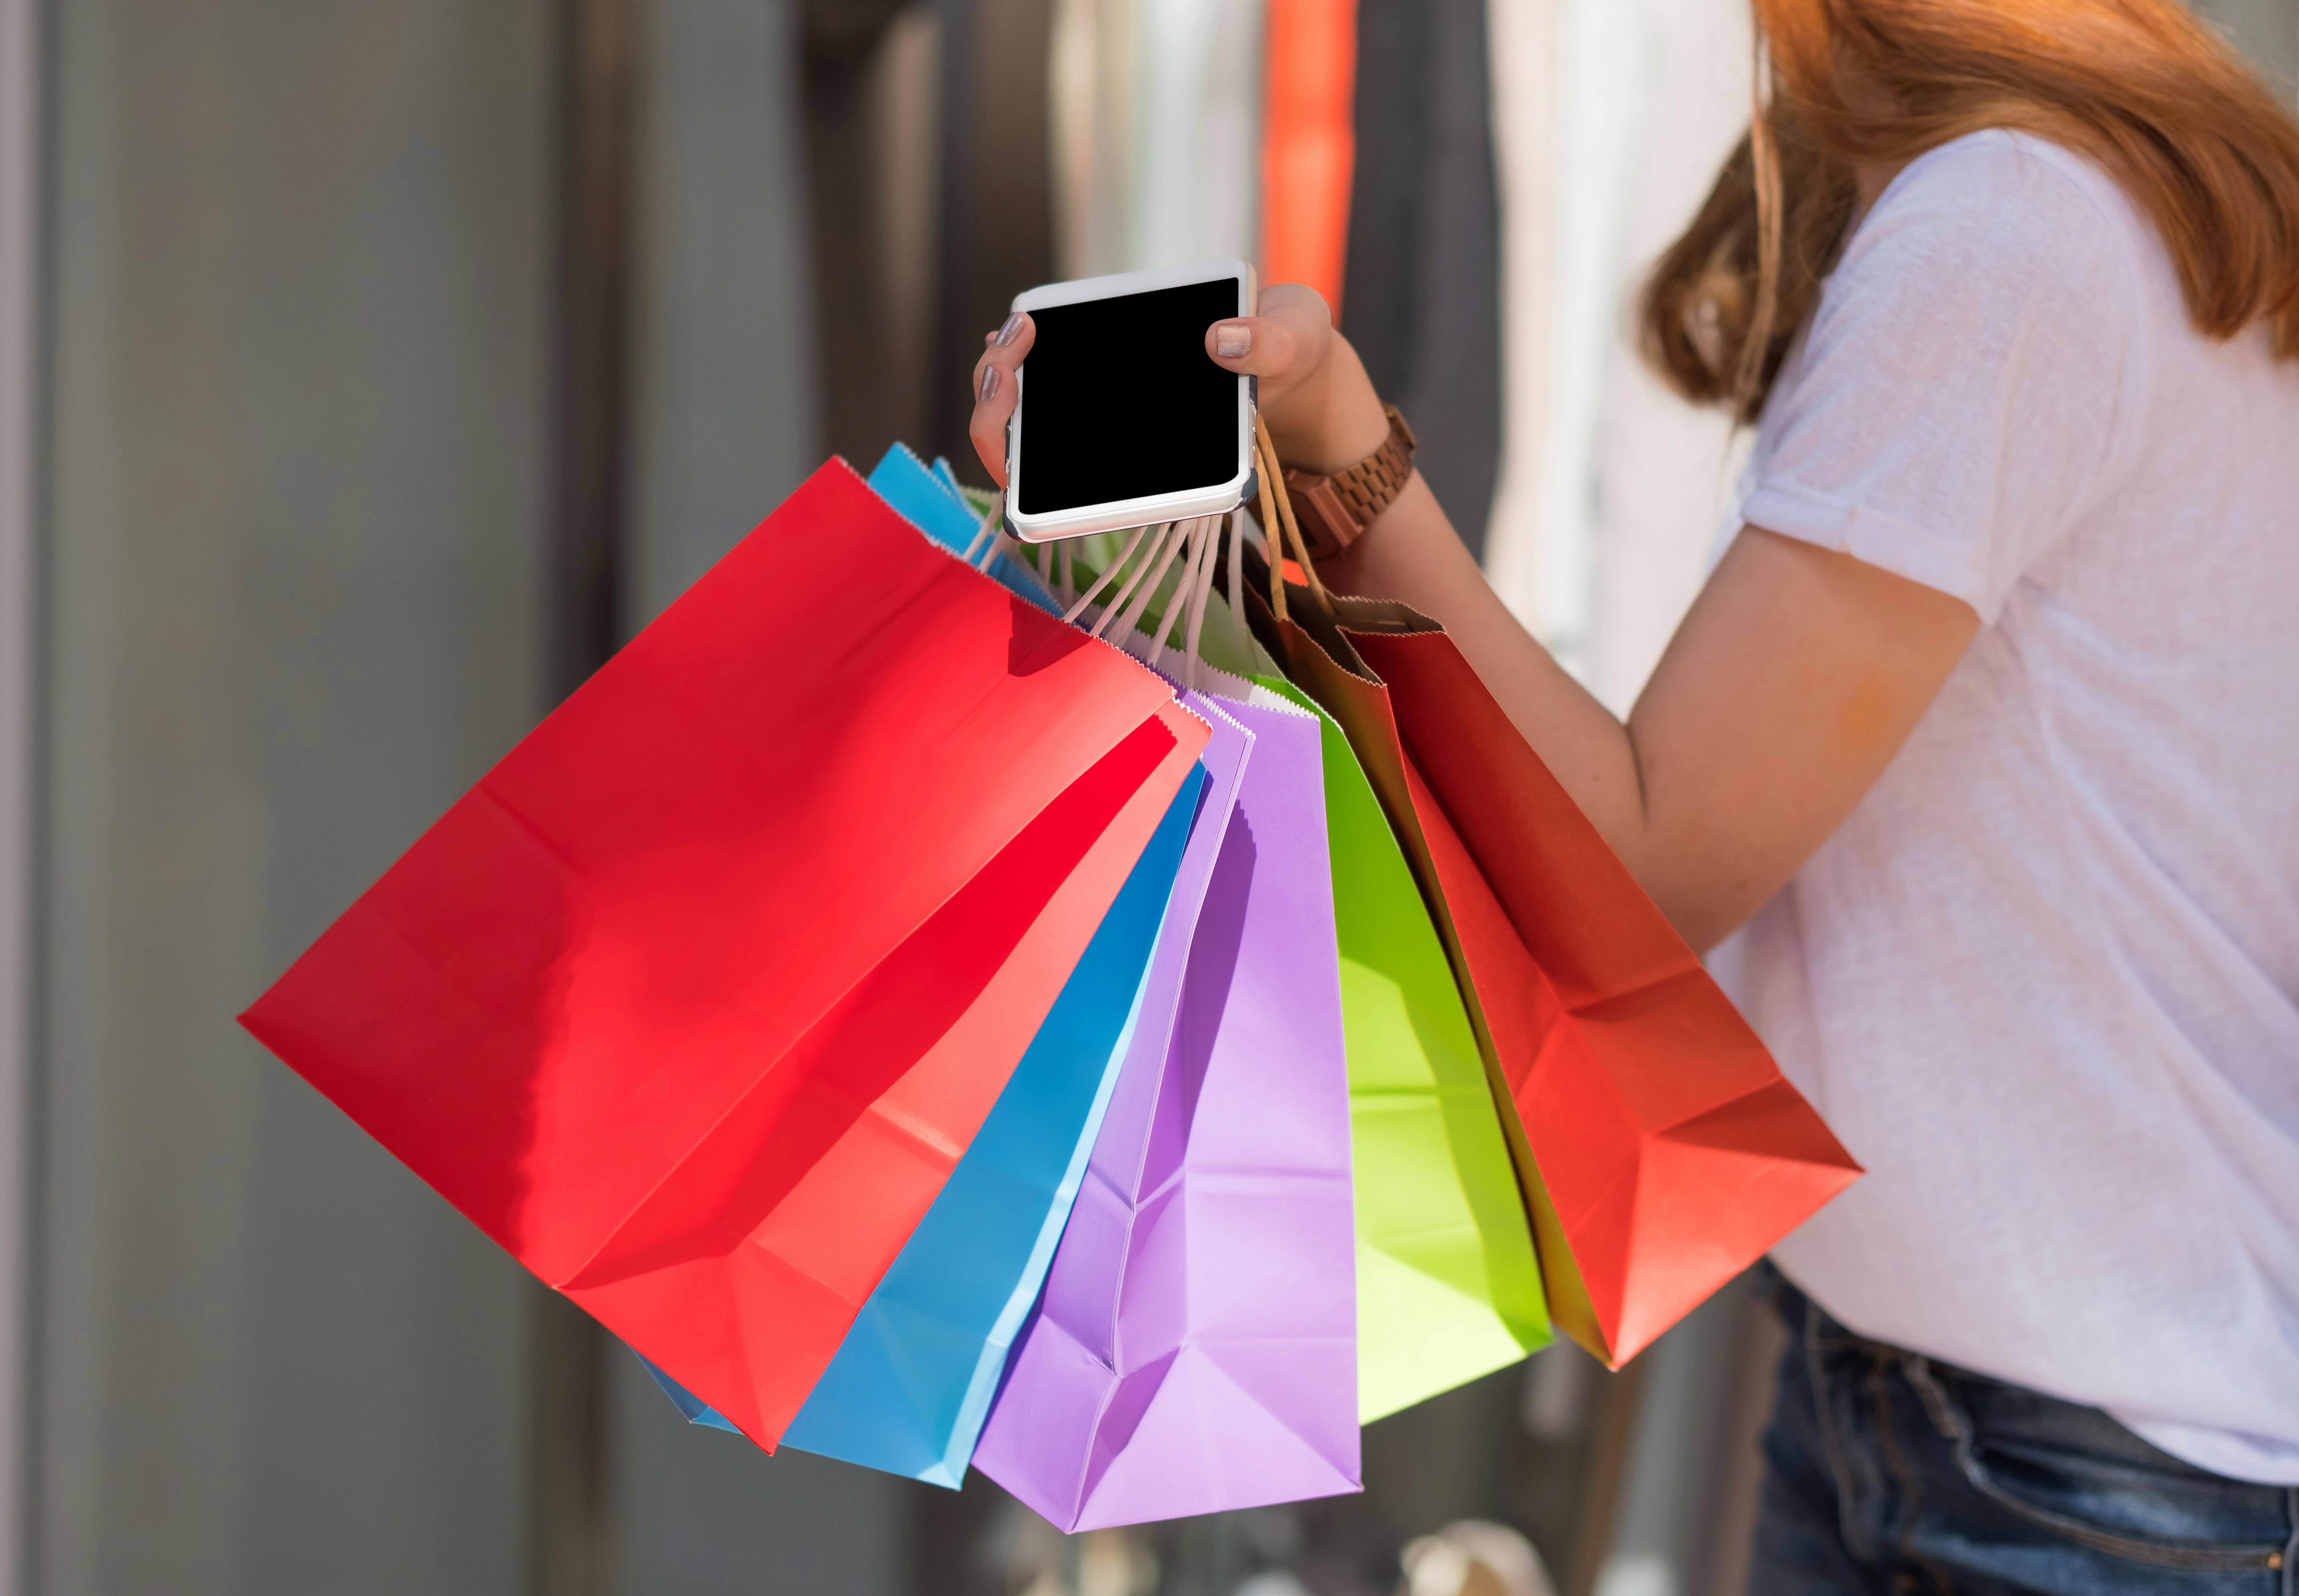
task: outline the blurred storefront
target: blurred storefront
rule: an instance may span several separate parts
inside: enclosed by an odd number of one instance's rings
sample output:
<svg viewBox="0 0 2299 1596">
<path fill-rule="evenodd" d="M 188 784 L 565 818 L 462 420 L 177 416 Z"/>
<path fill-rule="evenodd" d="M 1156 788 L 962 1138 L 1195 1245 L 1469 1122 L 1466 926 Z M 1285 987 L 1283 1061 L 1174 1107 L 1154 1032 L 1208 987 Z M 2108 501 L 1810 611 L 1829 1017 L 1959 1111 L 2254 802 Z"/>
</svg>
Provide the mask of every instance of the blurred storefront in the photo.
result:
<svg viewBox="0 0 2299 1596">
<path fill-rule="evenodd" d="M 968 462 L 966 371 L 1015 290 L 1053 277 L 1266 248 L 1273 74 L 1338 27 L 1357 55 L 1327 254 L 1346 328 L 1427 440 L 1423 470 L 1511 602 L 1613 703 L 1630 701 L 1697 586 L 1734 465 L 1729 431 L 1664 397 L 1625 348 L 1622 298 L 1746 121 L 1748 43 L 1741 0 L 0 0 L 0 1590 L 39 1596 L 430 1595 L 1254 1596 L 1531 1596 L 1530 1545 L 1566 1596 L 1694 1596 L 1739 1588 L 1772 1331 L 1743 1291 L 1720 1297 L 1619 1376 L 1563 1347 L 1370 1429 L 1364 1497 L 1066 1540 L 979 1480 L 952 1494 L 683 1425 L 627 1354 L 565 1308 L 234 1027 L 233 1015 L 502 751 L 833 451 L 867 462 L 898 436 Z M 2287 88 L 2299 75 L 2299 0 L 2216 0 L 2205 7 Z"/>
</svg>

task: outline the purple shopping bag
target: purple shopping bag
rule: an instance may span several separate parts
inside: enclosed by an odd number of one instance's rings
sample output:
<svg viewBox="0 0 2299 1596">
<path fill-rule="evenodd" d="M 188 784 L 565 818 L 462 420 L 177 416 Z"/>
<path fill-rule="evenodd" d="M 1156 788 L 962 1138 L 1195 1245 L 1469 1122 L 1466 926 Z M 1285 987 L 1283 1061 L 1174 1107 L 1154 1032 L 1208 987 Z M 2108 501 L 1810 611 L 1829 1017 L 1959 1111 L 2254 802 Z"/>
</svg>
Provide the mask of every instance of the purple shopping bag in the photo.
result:
<svg viewBox="0 0 2299 1596">
<path fill-rule="evenodd" d="M 1348 1492 L 1360 1488 L 1350 1129 L 1317 721 L 1240 683 L 1241 701 L 1183 698 L 1216 727 L 1208 768 L 1239 726 L 1251 737 L 1229 826 L 1192 835 L 1204 894 L 1192 917 L 1177 891 L 1151 970 L 1141 1018 L 1037 1313 L 1017 1346 L 974 1464 L 1058 1527 L 1070 1532 Z M 1162 979 L 1174 1001 L 1150 1008 Z"/>
</svg>

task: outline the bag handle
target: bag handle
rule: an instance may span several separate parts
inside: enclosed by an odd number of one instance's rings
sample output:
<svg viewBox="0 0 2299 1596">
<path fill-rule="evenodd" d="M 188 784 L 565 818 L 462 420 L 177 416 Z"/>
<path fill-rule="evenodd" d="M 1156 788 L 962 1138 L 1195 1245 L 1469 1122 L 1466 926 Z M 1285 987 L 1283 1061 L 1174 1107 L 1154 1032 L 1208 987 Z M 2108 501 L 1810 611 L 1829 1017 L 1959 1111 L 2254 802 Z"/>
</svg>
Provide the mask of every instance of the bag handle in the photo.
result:
<svg viewBox="0 0 2299 1596">
<path fill-rule="evenodd" d="M 1334 606 L 1308 553 L 1298 524 L 1274 447 L 1264 420 L 1257 410 L 1255 426 L 1263 528 L 1271 544 L 1273 557 L 1270 561 L 1271 611 L 1280 623 L 1288 619 L 1282 564 L 1284 550 L 1278 535 L 1278 524 L 1282 522 L 1283 544 L 1290 544 L 1311 594 L 1326 619 L 1334 617 Z"/>
<path fill-rule="evenodd" d="M 1189 551 L 1174 598 L 1153 638 L 1155 645 L 1148 663 L 1158 669 L 1176 628 L 1184 632 L 1185 686 L 1194 691 L 1198 685 L 1203 615 L 1209 598 L 1222 517 L 1205 517 L 1187 523 L 1183 537 Z"/>
<path fill-rule="evenodd" d="M 1150 530 L 1149 541 L 1121 586 L 1102 607 L 1102 613 L 1090 631 L 1096 638 L 1104 636 L 1113 620 L 1132 607 L 1132 602 L 1155 562 L 1161 577 L 1176 523 L 1169 522 L 1158 525 Z M 1143 593 L 1144 605 L 1155 589 Z"/>
<path fill-rule="evenodd" d="M 1000 489 L 980 520 L 975 537 L 970 541 L 961 559 L 968 565 L 985 571 L 992 564 L 1005 538 L 1003 522 L 1006 505 L 1006 492 Z"/>
</svg>

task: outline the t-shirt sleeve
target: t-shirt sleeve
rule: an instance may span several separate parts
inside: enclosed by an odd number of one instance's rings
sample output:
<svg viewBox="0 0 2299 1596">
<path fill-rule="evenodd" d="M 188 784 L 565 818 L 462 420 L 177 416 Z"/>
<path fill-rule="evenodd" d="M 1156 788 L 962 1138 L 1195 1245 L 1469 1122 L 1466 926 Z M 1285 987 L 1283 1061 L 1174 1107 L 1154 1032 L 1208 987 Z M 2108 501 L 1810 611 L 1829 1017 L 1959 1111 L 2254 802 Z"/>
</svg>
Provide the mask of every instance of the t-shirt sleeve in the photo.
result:
<svg viewBox="0 0 2299 1596">
<path fill-rule="evenodd" d="M 2061 151 L 1999 132 L 1976 136 L 1933 152 L 1905 171 L 1855 234 L 1764 420 L 1743 519 L 1750 525 L 1844 553 L 1963 600 L 1991 623 L 2016 583 L 2107 486 L 2120 456 L 2140 352 L 2141 303 L 2128 216 L 2119 214 L 2113 190 Z"/>
</svg>

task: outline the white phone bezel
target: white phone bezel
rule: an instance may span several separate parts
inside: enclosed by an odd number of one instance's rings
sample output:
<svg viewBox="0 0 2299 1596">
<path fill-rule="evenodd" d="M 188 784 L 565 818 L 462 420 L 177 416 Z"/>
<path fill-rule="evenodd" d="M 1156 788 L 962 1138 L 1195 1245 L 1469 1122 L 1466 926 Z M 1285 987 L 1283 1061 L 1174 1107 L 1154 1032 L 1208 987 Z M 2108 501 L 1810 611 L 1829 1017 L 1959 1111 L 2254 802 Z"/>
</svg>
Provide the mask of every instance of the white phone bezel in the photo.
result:
<svg viewBox="0 0 2299 1596">
<path fill-rule="evenodd" d="M 1239 470 L 1231 479 L 1216 486 L 1108 502 L 1028 516 L 1018 511 L 1023 470 L 1020 434 L 1027 387 L 1026 359 L 1017 375 L 1017 404 L 1008 429 L 1008 486 L 1006 520 L 1023 542 L 1041 543 L 1102 531 L 1224 513 L 1241 504 L 1252 474 L 1253 428 L 1251 382 L 1246 376 L 1236 378 Z M 1023 312 L 1222 280 L 1234 280 L 1238 284 L 1240 315 L 1253 314 L 1258 289 L 1253 265 L 1241 259 L 1225 259 L 1050 284 L 1017 295 L 1011 308 Z"/>
</svg>

